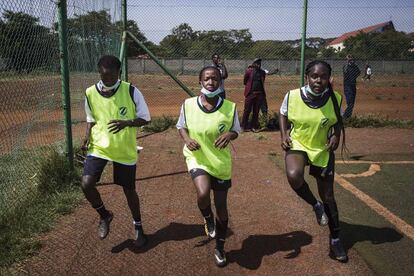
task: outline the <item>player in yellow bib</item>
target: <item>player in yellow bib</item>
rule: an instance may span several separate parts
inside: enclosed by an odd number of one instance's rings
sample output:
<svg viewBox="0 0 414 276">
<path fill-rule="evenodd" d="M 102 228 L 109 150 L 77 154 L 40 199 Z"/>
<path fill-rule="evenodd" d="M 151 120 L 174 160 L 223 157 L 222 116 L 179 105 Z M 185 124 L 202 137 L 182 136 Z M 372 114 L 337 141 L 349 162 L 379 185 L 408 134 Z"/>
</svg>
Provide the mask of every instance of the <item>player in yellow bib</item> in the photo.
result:
<svg viewBox="0 0 414 276">
<path fill-rule="evenodd" d="M 98 228 L 98 235 L 102 240 L 108 235 L 110 223 L 113 218 L 113 213 L 106 209 L 96 186 L 108 161 L 113 161 L 113 169 L 114 183 L 122 186 L 132 215 L 135 232 L 135 245 L 139 247 L 145 244 L 146 240 L 141 223 L 140 205 L 138 195 L 135 188 L 137 153 L 136 135 L 137 127 L 147 124 L 150 120 L 149 111 L 141 92 L 137 88 L 126 82 L 119 80 L 121 63 L 116 56 L 104 56 L 99 59 L 98 65 L 101 81 L 86 90 L 85 101 L 85 108 L 87 124 L 86 136 L 83 142 L 82 149 L 87 152 L 81 186 L 86 198 L 98 213 L 100 217 Z"/>
<path fill-rule="evenodd" d="M 221 79 L 220 71 L 214 66 L 208 66 L 200 70 L 199 79 L 201 86 L 201 96 L 187 99 L 182 106 L 180 115 L 177 125 L 179 132 L 185 143 L 183 153 L 197 193 L 197 204 L 204 218 L 205 230 L 207 235 L 211 238 L 216 238 L 216 246 L 214 254 L 216 264 L 220 267 L 225 266 L 227 262 L 224 250 L 224 246 L 228 222 L 227 199 L 227 193 L 231 185 L 232 162 L 230 150 L 228 146 L 231 140 L 235 140 L 240 132 L 240 127 L 235 104 L 219 96 L 222 91 L 220 87 Z M 215 221 L 211 207 L 210 190 L 213 190 L 217 217 Z"/>
<path fill-rule="evenodd" d="M 343 147 L 345 138 L 342 120 L 340 113 L 341 98 L 340 94 L 334 91 L 330 83 L 331 73 L 331 66 L 323 61 L 316 60 L 309 63 L 306 68 L 305 73 L 307 85 L 298 89 L 289 91 L 284 98 L 280 111 L 281 147 L 286 151 L 285 160 L 286 172 L 289 184 L 298 195 L 313 207 L 318 223 L 323 226 L 328 224 L 330 232 L 330 256 L 338 261 L 345 262 L 349 259 L 339 238 L 339 220 L 337 206 L 334 196 L 334 166 L 335 160 L 334 151 L 338 148 L 341 132 L 343 133 Z M 318 189 L 322 202 L 318 201 L 312 193 L 304 178 L 305 165 L 310 165 L 310 174 L 316 178 Z M 289 121 L 292 125 L 289 133 L 288 126 Z"/>
</svg>

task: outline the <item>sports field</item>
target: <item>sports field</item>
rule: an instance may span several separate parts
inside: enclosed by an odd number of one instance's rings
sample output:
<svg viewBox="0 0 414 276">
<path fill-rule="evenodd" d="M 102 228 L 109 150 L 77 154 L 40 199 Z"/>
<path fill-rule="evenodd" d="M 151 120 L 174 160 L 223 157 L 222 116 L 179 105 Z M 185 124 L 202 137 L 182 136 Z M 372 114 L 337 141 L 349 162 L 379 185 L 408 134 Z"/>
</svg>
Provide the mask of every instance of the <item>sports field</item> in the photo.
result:
<svg viewBox="0 0 414 276">
<path fill-rule="evenodd" d="M 105 201 L 115 215 L 109 237 L 102 242 L 97 238 L 96 229 L 98 218 L 86 202 L 72 214 L 62 218 L 51 232 L 42 235 L 40 253 L 14 266 L 18 271 L 35 275 L 76 274 L 175 274 L 179 275 L 200 274 L 249 274 L 272 275 L 285 273 L 292 274 L 330 274 L 351 275 L 387 274 L 412 275 L 414 258 L 413 215 L 411 205 L 413 201 L 414 129 L 373 128 L 357 129 L 347 128 L 347 143 L 350 153 L 344 163 L 338 155 L 336 195 L 339 207 L 343 239 L 350 256 L 349 264 L 341 264 L 328 258 L 328 229 L 319 227 L 311 210 L 290 189 L 283 170 L 283 156 L 279 146 L 279 132 L 244 133 L 234 143 L 234 183 L 229 195 L 230 232 L 226 247 L 230 264 L 221 270 L 215 267 L 212 254 L 215 242 L 208 242 L 203 234 L 202 223 L 196 204 L 196 196 L 181 153 L 182 143 L 175 130 L 149 135 L 140 132 L 139 143 L 144 147 L 138 166 L 138 189 L 142 202 L 144 227 L 150 239 L 146 248 L 137 251 L 132 245 L 132 224 L 121 189 L 112 184 L 108 175 L 100 187 Z M 1 139 L 13 146 L 15 136 L 28 124 L 31 128 L 25 144 L 31 147 L 63 139 L 62 113 L 59 94 L 48 91 L 48 79 L 37 78 L 14 85 L 32 88 L 31 93 L 21 94 L 2 103 L 2 107 L 15 107 L 4 116 L 14 119 L 3 122 L 7 130 L 1 134 Z M 414 119 L 414 81 L 412 75 L 393 75 L 379 77 L 368 83 L 359 81 L 355 114 L 359 116 L 373 115 L 381 118 Z M 165 76 L 151 75 L 132 75 L 129 80 L 138 86 L 144 94 L 153 117 L 164 115 L 177 116 L 182 102 L 187 96 L 175 83 Z M 267 78 L 266 86 L 270 109 L 276 112 L 287 90 L 297 87 L 298 77 L 273 75 Z M 81 82 L 75 77 L 72 84 L 72 103 L 73 131 L 75 139 L 80 139 L 84 133 L 83 90 L 92 83 Z M 231 75 L 226 82 L 227 97 L 236 102 L 241 114 L 243 106 L 242 76 Z M 46 99 L 54 107 L 35 112 L 23 104 L 29 97 L 41 106 L 41 99 Z M 197 76 L 179 76 L 194 91 L 199 90 Z M 337 76 L 334 85 L 341 92 L 342 81 Z"/>
<path fill-rule="evenodd" d="M 5 120 L 1 122 L 3 130 L 0 137 L 4 142 L 2 151 L 9 151 L 15 142 L 15 138 L 24 127 L 29 127 L 31 134 L 24 142 L 28 145 L 46 144 L 63 139 L 62 125 L 63 115 L 60 92 L 54 89 L 59 86 L 59 77 L 38 77 L 19 80 L 0 80 L 0 96 L 4 99 L 0 103 Z M 414 120 L 414 75 L 408 74 L 398 75 L 376 75 L 371 82 L 358 81 L 358 92 L 354 112 L 355 116 L 372 116 L 376 118 L 410 120 Z M 188 95 L 169 77 L 164 75 L 148 75 L 130 74 L 129 81 L 138 87 L 143 93 L 153 117 L 164 115 L 178 117 L 181 104 Z M 84 119 L 83 99 L 85 89 L 96 81 L 98 77 L 96 74 L 79 74 L 73 73 L 71 77 L 71 109 L 73 125 L 74 140 L 81 138 L 84 132 Z M 269 107 L 269 112 L 278 112 L 281 103 L 286 92 L 291 89 L 297 88 L 299 81 L 299 76 L 272 75 L 267 77 L 265 85 Z M 240 115 L 242 114 L 244 99 L 243 93 L 244 89 L 242 75 L 230 75 L 226 82 L 226 91 L 228 98 L 236 103 Z M 179 76 L 180 80 L 195 93 L 199 92 L 198 76 L 192 75 Z M 334 88 L 342 93 L 342 76 L 334 76 Z M 16 94 L 10 95 L 9 91 L 11 87 L 15 87 Z"/>
<path fill-rule="evenodd" d="M 212 254 L 215 242 L 208 242 L 203 234 L 202 221 L 198 213 L 195 194 L 181 154 L 182 144 L 175 129 L 143 137 L 138 140 L 144 148 L 138 166 L 138 190 L 141 196 L 144 226 L 149 236 L 149 244 L 139 251 L 132 246 L 133 229 L 121 189 L 112 184 L 109 176 L 100 187 L 108 206 L 116 214 L 107 240 L 99 241 L 96 232 L 98 218 L 86 202 L 72 214 L 62 218 L 53 231 L 42 236 L 42 247 L 39 254 L 19 265 L 19 269 L 33 275 L 44 274 L 170 274 L 174 275 L 247 274 L 272 275 L 285 273 L 290 274 L 367 275 L 374 274 L 413 275 L 414 240 L 408 234 L 413 225 L 411 208 L 407 207 L 412 200 L 413 164 L 386 164 L 378 162 L 382 169 L 369 177 L 343 177 L 353 186 L 369 196 L 411 227 L 403 231 L 383 213 L 368 206 L 370 202 L 360 199 L 340 185 L 336 185 L 343 239 L 351 260 L 345 265 L 329 259 L 328 254 L 328 229 L 317 225 L 312 210 L 291 191 L 284 174 L 282 153 L 278 145 L 279 134 L 274 132 L 252 133 L 244 134 L 234 142 L 234 183 L 229 195 L 230 232 L 226 246 L 230 265 L 221 270 L 215 266 Z M 348 129 L 348 146 L 354 154 L 354 159 L 375 161 L 404 161 L 414 160 L 414 148 L 411 144 L 414 130 L 382 129 Z M 337 174 L 363 173 L 367 170 L 364 164 L 338 163 Z M 380 141 L 371 145 L 371 139 L 361 139 L 361 137 L 378 137 L 379 135 L 392 136 L 391 143 Z"/>
</svg>

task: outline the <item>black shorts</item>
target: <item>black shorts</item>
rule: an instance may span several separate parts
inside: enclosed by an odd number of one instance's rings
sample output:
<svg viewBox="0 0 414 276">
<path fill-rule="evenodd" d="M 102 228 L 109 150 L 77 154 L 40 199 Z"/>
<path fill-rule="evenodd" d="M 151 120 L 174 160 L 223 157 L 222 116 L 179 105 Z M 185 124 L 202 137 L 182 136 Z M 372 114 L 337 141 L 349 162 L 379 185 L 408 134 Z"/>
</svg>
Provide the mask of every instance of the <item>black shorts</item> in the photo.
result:
<svg viewBox="0 0 414 276">
<path fill-rule="evenodd" d="M 202 169 L 198 168 L 195 168 L 190 170 L 190 174 L 193 180 L 198 176 L 203 175 L 208 175 L 210 179 L 210 181 L 211 189 L 217 191 L 227 191 L 231 186 L 231 179 L 227 180 L 222 180 L 215 177 L 209 174 L 209 173 Z"/>
<path fill-rule="evenodd" d="M 113 162 L 113 180 L 115 184 L 120 185 L 128 189 L 135 189 L 136 171 L 136 164 L 132 165 L 126 165 L 115 162 Z M 84 167 L 83 176 L 88 175 L 97 177 L 97 182 L 99 182 L 103 171 L 108 161 L 104 159 L 92 156 L 88 156 L 84 162 Z"/>
<path fill-rule="evenodd" d="M 309 159 L 306 152 L 298 150 L 290 150 L 286 152 L 286 154 L 293 153 L 299 153 L 304 155 L 307 161 L 307 165 L 310 165 L 309 174 L 315 177 L 319 177 L 326 178 L 324 177 L 334 176 L 335 170 L 335 157 L 334 152 L 330 152 L 328 163 L 326 167 L 321 167 L 310 164 Z"/>
</svg>

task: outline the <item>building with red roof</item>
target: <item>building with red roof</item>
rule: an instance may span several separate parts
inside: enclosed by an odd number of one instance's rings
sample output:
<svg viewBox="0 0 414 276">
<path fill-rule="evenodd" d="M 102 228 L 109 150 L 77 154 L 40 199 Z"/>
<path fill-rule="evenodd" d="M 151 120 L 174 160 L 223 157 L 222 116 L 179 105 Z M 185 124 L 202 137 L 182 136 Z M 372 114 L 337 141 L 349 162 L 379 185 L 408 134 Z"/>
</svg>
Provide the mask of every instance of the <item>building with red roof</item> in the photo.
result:
<svg viewBox="0 0 414 276">
<path fill-rule="evenodd" d="M 344 46 L 343 44 L 345 40 L 351 37 L 355 36 L 361 32 L 364 33 L 370 33 L 383 32 L 387 30 L 395 30 L 394 26 L 392 21 L 389 21 L 360 29 L 350 32 L 345 33 L 335 39 L 329 43 L 327 47 L 333 48 L 337 51 L 339 51 L 343 50 Z"/>
</svg>

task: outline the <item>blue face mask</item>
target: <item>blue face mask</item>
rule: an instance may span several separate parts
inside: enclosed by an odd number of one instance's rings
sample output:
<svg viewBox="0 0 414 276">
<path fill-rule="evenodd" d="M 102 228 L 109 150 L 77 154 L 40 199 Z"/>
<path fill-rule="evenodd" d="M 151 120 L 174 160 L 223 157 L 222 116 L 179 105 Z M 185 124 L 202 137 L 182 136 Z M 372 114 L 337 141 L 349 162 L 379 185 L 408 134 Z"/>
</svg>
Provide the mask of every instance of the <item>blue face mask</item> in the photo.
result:
<svg viewBox="0 0 414 276">
<path fill-rule="evenodd" d="M 211 98 L 212 98 L 218 95 L 223 92 L 221 87 L 220 87 L 214 91 L 210 91 L 205 88 L 202 85 L 201 87 L 201 93 L 203 93 L 206 97 Z"/>
</svg>

